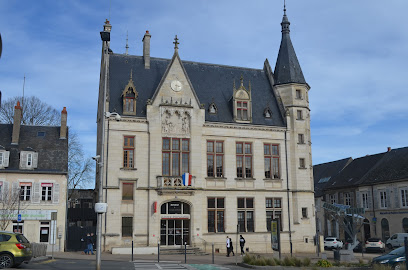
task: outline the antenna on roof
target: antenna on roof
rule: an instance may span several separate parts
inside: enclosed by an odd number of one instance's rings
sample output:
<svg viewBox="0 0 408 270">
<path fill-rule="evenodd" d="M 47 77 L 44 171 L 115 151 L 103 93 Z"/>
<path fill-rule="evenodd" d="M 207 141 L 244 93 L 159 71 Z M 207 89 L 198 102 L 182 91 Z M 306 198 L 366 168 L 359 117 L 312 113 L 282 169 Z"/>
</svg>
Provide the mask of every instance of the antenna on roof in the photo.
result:
<svg viewBox="0 0 408 270">
<path fill-rule="evenodd" d="M 128 41 L 128 32 L 127 30 L 126 44 L 125 49 L 126 47 L 126 51 L 125 54 L 128 55 L 128 48 L 129 50 Z"/>
<path fill-rule="evenodd" d="M 110 22 L 111 8 L 111 0 L 109 2 L 109 18 L 108 16 Z"/>
<path fill-rule="evenodd" d="M 22 102 L 22 106 L 24 109 L 23 105 L 24 107 L 24 95 L 25 85 L 25 81 L 26 77 L 24 73 L 23 87 L 22 91 L 23 89 Z"/>
</svg>

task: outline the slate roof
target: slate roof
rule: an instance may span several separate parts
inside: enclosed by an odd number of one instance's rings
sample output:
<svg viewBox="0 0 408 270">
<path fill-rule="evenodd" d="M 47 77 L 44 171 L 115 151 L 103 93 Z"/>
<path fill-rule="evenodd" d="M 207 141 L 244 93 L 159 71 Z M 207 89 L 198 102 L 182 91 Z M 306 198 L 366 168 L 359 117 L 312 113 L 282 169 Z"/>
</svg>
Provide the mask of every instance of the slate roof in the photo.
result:
<svg viewBox="0 0 408 270">
<path fill-rule="evenodd" d="M 47 173 L 67 173 L 68 169 L 68 139 L 59 139 L 60 131 L 60 127 L 54 126 L 35 126 L 21 125 L 20 131 L 19 144 L 17 145 L 11 145 L 13 125 L 11 124 L 0 124 L 0 145 L 4 147 L 6 151 L 10 151 L 9 163 L 9 167 L 0 170 L 0 174 L 2 172 Z M 28 149 L 26 148 L 31 148 L 38 153 L 38 165 L 37 169 L 31 170 L 19 170 L 19 152 Z M 37 136 L 39 132 L 45 132 L 45 136 Z"/>
<path fill-rule="evenodd" d="M 241 74 L 244 79 L 244 85 L 248 90 L 248 83 L 251 82 L 252 108 L 252 124 L 256 125 L 279 126 L 283 127 L 286 125 L 282 117 L 274 94 L 267 75 L 263 69 L 255 69 L 218 65 L 186 61 L 182 61 L 188 76 L 198 97 L 200 103 L 205 104 L 206 113 L 205 120 L 212 122 L 234 123 L 233 118 L 233 112 L 231 101 L 233 93 L 233 81 L 235 80 L 237 87 L 239 86 Z M 151 58 L 150 63 L 150 69 L 144 69 L 143 56 L 136 56 L 117 54 L 110 54 L 109 63 L 109 97 L 110 99 L 109 110 L 122 114 L 123 101 L 121 95 L 129 80 L 132 69 L 132 76 L 138 96 L 136 110 L 136 117 L 146 117 L 146 101 L 152 98 L 156 89 L 160 82 L 171 59 Z M 208 107 L 214 101 L 219 112 L 214 115 L 208 113 Z M 272 118 L 264 118 L 264 111 L 268 107 L 272 113 Z"/>
<path fill-rule="evenodd" d="M 405 148 L 394 149 L 389 152 L 384 153 L 382 159 L 378 161 L 375 167 L 366 174 L 361 184 L 367 185 L 376 184 L 380 183 L 393 181 L 408 180 L 408 147 L 403 147 Z"/>
<path fill-rule="evenodd" d="M 346 167 L 342 171 L 342 172 L 335 177 L 331 179 L 325 187 L 325 189 L 335 189 L 356 186 L 362 182 L 364 177 L 377 163 L 384 155 L 386 153 L 379 153 L 381 154 L 369 155 L 355 159 Z"/>
<path fill-rule="evenodd" d="M 290 23 L 285 13 L 281 24 L 282 26 L 282 37 L 278 56 L 277 61 L 275 67 L 274 76 L 276 85 L 290 83 L 297 83 L 306 84 L 300 65 L 290 38 L 290 32 L 289 27 Z"/>
<path fill-rule="evenodd" d="M 330 179 L 334 178 L 337 175 L 351 162 L 352 162 L 352 158 L 350 157 L 344 159 L 326 163 L 315 165 L 313 167 L 314 183 L 315 197 L 319 197 L 324 195 L 324 189 L 327 184 L 330 183 Z"/>
</svg>

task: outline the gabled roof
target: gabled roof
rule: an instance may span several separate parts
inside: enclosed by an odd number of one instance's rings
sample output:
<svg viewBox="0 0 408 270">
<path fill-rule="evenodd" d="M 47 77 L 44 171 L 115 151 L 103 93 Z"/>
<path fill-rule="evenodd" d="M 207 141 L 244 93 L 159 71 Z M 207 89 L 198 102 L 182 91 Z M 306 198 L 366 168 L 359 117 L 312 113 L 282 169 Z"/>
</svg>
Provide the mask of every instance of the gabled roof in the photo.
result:
<svg viewBox="0 0 408 270">
<path fill-rule="evenodd" d="M 6 151 L 10 151 L 9 162 L 9 167 L 0 170 L 0 174 L 2 172 L 47 173 L 67 173 L 68 169 L 68 139 L 59 139 L 60 131 L 60 127 L 56 126 L 35 126 L 21 125 L 20 131 L 19 144 L 17 145 L 11 145 L 13 125 L 11 124 L 0 124 L 0 144 L 4 147 Z M 27 147 L 38 153 L 38 165 L 37 169 L 31 170 L 19 170 L 19 163 L 20 151 L 26 151 Z M 45 132 L 45 136 L 38 136 L 38 132 Z"/>
<path fill-rule="evenodd" d="M 360 185 L 368 185 L 382 183 L 386 182 L 408 180 L 408 147 L 403 147 L 405 148 L 394 149 L 388 152 L 384 153 L 382 159 L 378 161 L 375 167 L 366 174 Z"/>
<path fill-rule="evenodd" d="M 286 9 L 281 23 L 282 27 L 282 37 L 281 42 L 274 73 L 275 83 L 277 85 L 281 84 L 294 83 L 307 84 L 305 80 L 290 37 L 290 31 L 289 27 L 290 23 L 286 15 Z"/>
<path fill-rule="evenodd" d="M 234 123 L 231 99 L 233 94 L 233 85 L 234 79 L 237 83 L 242 75 L 246 85 L 251 81 L 252 113 L 252 124 L 258 125 L 277 126 L 285 127 L 284 120 L 280 113 L 278 105 L 267 75 L 263 69 L 255 69 L 218 65 L 186 61 L 182 61 L 183 65 L 200 102 L 205 106 L 206 111 L 205 120 L 211 122 Z M 131 70 L 133 74 L 133 79 L 136 89 L 139 94 L 137 101 L 136 112 L 136 117 L 146 117 L 146 103 L 148 99 L 152 99 L 153 95 L 163 76 L 170 62 L 170 59 L 154 58 L 150 58 L 150 69 L 145 69 L 142 56 L 136 56 L 117 54 L 109 54 L 109 110 L 122 114 L 122 110 L 123 102 L 121 97 L 121 93 L 128 82 Z M 214 101 L 217 107 L 217 114 L 210 114 L 207 107 Z M 272 113 L 272 118 L 265 118 L 264 111 L 268 106 Z"/>
<path fill-rule="evenodd" d="M 326 163 L 315 165 L 313 166 L 314 184 L 315 193 L 315 197 L 318 197 L 323 196 L 323 192 L 325 187 L 330 181 L 330 180 L 336 176 L 351 162 L 352 162 L 352 158 L 350 157 L 344 159 Z"/>
<path fill-rule="evenodd" d="M 333 189 L 349 187 L 356 186 L 362 181 L 364 177 L 377 163 L 384 155 L 386 153 L 379 153 L 381 154 L 369 155 L 355 159 L 346 167 L 344 169 L 342 172 L 332 179 L 330 181 L 326 186 L 325 189 Z"/>
</svg>

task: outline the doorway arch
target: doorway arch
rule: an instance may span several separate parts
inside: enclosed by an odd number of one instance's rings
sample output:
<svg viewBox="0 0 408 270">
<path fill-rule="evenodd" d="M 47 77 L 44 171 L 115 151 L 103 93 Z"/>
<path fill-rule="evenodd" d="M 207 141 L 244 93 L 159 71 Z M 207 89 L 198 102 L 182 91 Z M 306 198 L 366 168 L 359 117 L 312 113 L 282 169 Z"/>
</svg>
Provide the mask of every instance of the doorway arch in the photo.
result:
<svg viewBox="0 0 408 270">
<path fill-rule="evenodd" d="M 387 219 L 385 218 L 384 217 L 381 221 L 382 238 L 383 242 L 384 241 L 390 237 L 389 227 L 389 223 Z"/>
<path fill-rule="evenodd" d="M 165 246 L 177 246 L 182 245 L 185 243 L 190 244 L 190 211 L 191 207 L 188 203 L 181 201 L 170 201 L 162 204 L 160 208 L 161 217 L 160 220 L 160 245 Z"/>
<path fill-rule="evenodd" d="M 364 219 L 364 243 L 367 239 L 371 238 L 370 223 L 368 219 Z"/>
</svg>

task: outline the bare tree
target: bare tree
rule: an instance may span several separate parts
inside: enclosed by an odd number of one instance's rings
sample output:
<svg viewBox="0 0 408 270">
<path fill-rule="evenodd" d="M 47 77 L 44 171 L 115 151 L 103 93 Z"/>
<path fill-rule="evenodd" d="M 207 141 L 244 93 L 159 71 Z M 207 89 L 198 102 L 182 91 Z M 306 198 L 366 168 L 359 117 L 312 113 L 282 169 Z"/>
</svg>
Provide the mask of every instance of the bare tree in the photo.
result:
<svg viewBox="0 0 408 270">
<path fill-rule="evenodd" d="M 18 96 L 11 98 L 4 101 L 0 109 L 0 122 L 5 123 L 12 124 L 14 116 L 14 108 L 19 100 L 22 107 L 22 117 L 21 124 L 26 125 L 37 125 L 41 126 L 52 125 L 60 125 L 60 113 L 54 108 L 42 101 L 38 98 L 34 96 L 25 97 Z"/>
<path fill-rule="evenodd" d="M 5 123 L 12 124 L 14 116 L 14 108 L 19 100 L 22 104 L 22 125 L 51 125 L 55 126 L 60 125 L 60 113 L 54 108 L 34 96 L 26 97 L 17 96 L 6 100 L 5 100 L 0 109 L 0 122 Z M 82 188 L 94 180 L 93 171 L 94 173 L 94 166 L 90 158 L 85 157 L 82 144 L 80 143 L 78 135 L 70 128 L 68 134 L 68 189 Z"/>
<path fill-rule="evenodd" d="M 11 222 L 16 219 L 16 214 L 17 214 L 19 207 L 21 211 L 24 207 L 24 202 L 20 202 L 20 190 L 9 192 L 8 187 L 4 186 L 1 186 L 2 189 L 0 193 L 0 230 L 5 231 Z"/>
</svg>

